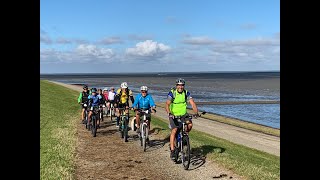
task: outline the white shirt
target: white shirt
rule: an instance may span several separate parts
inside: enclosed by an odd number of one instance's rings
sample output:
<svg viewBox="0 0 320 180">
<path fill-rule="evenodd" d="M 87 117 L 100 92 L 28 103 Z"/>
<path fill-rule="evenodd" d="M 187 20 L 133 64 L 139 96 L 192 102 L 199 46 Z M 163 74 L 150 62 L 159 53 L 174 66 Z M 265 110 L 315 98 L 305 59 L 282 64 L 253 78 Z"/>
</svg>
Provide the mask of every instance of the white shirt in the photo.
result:
<svg viewBox="0 0 320 180">
<path fill-rule="evenodd" d="M 108 98 L 108 100 L 114 100 L 115 94 L 115 92 L 109 91 Z"/>
</svg>

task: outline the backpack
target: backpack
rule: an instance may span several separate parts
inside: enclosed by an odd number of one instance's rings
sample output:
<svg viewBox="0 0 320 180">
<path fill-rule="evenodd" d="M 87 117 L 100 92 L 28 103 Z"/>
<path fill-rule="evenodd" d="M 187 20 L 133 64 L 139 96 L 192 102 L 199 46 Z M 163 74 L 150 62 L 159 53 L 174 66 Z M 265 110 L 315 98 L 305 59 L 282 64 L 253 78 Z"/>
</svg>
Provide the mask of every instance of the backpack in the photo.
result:
<svg viewBox="0 0 320 180">
<path fill-rule="evenodd" d="M 171 87 L 171 91 L 173 95 L 173 97 L 171 101 L 172 103 L 174 101 L 176 92 L 175 93 L 176 89 L 174 86 L 172 89 Z M 185 88 L 183 91 L 185 94 L 185 102 L 187 102 L 187 92 L 188 92 Z"/>
</svg>

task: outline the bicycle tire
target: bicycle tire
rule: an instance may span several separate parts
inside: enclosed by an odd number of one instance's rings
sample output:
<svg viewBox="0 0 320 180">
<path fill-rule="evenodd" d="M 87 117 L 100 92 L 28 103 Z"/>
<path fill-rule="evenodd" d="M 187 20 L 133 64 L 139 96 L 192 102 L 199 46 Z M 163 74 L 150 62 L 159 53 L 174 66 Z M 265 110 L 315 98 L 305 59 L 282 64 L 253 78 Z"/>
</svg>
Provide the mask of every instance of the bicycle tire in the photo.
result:
<svg viewBox="0 0 320 180">
<path fill-rule="evenodd" d="M 174 154 L 175 158 L 174 162 L 177 163 L 178 162 L 179 152 L 179 143 L 177 139 L 177 135 L 179 132 L 176 133 L 175 141 L 173 142 L 175 142 L 174 149 Z"/>
<path fill-rule="evenodd" d="M 142 129 L 141 133 L 142 137 L 142 142 L 143 150 L 145 153 L 146 149 L 146 126 L 147 125 L 143 124 L 141 129 Z"/>
<path fill-rule="evenodd" d="M 124 135 L 124 142 L 128 142 L 127 138 L 128 140 L 128 128 L 127 121 L 127 117 L 125 117 L 123 118 L 124 122 L 123 120 L 124 127 L 123 125 Z"/>
<path fill-rule="evenodd" d="M 96 137 L 97 126 L 96 119 L 97 121 L 96 115 L 93 115 L 92 118 L 92 133 L 93 137 Z"/>
<path fill-rule="evenodd" d="M 121 127 L 125 127 L 123 125 L 123 117 L 119 117 L 121 118 L 119 123 L 120 137 L 123 138 L 124 138 L 124 129 Z"/>
<path fill-rule="evenodd" d="M 113 108 L 112 110 L 113 106 L 111 104 L 110 106 L 110 113 L 109 111 L 110 115 L 109 113 L 110 117 L 110 121 L 112 121 L 112 118 L 113 114 L 112 116 L 113 112 Z"/>
<path fill-rule="evenodd" d="M 183 136 L 181 143 L 182 143 L 182 158 L 181 156 L 182 163 L 184 167 L 185 171 L 186 170 L 189 168 L 190 162 L 190 144 L 189 137 L 187 136 Z"/>
</svg>

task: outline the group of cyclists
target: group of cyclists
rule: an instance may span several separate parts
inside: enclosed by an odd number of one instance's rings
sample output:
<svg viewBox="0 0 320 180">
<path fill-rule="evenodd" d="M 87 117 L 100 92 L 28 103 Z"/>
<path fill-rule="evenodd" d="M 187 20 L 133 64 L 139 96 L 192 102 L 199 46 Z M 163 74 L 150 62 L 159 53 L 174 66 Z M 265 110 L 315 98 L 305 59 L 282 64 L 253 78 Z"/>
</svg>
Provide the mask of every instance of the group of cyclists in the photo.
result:
<svg viewBox="0 0 320 180">
<path fill-rule="evenodd" d="M 78 98 L 78 102 L 82 107 L 81 116 L 81 120 L 83 124 L 88 123 L 85 119 L 85 113 L 84 115 L 86 109 L 90 110 L 88 116 L 89 122 L 94 108 L 99 108 L 100 105 L 105 105 L 108 110 L 112 103 L 116 111 L 116 127 L 119 127 L 119 121 L 120 117 L 119 108 L 126 108 L 126 113 L 128 113 L 129 109 L 133 109 L 137 115 L 135 119 L 137 128 L 135 132 L 140 133 L 140 109 L 150 109 L 154 112 L 156 112 L 156 105 L 152 97 L 148 92 L 148 87 L 144 85 L 140 87 L 140 92 L 134 99 L 132 90 L 128 88 L 127 82 L 122 82 L 119 89 L 115 91 L 114 87 L 101 89 L 92 88 L 89 90 L 87 85 L 83 85 L 83 90 L 80 94 Z M 170 158 L 175 161 L 174 150 L 174 139 L 178 129 L 179 123 L 174 117 L 176 116 L 180 116 L 184 119 L 188 120 L 188 125 L 186 131 L 188 133 L 192 130 L 192 120 L 188 118 L 187 107 L 187 103 L 190 103 L 195 114 L 198 115 L 198 109 L 189 91 L 185 90 L 185 80 L 181 78 L 177 78 L 175 85 L 168 93 L 166 102 L 165 109 L 167 113 L 169 121 L 169 126 L 171 127 L 170 144 Z M 133 104 L 129 107 L 129 98 Z M 100 128 L 100 121 L 98 121 L 97 127 Z M 84 107 L 86 103 L 87 107 Z"/>
</svg>

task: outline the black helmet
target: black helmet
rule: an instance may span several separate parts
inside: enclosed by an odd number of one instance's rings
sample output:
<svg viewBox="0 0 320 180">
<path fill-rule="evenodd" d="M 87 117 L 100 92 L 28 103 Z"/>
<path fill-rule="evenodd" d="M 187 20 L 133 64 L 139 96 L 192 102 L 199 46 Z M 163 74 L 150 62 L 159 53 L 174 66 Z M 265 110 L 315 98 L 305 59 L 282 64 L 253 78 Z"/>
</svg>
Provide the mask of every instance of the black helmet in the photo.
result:
<svg viewBox="0 0 320 180">
<path fill-rule="evenodd" d="M 96 88 L 92 88 L 91 91 L 92 92 L 97 92 L 97 89 Z"/>
<path fill-rule="evenodd" d="M 176 81 L 176 85 L 181 84 L 185 85 L 185 80 L 181 78 L 178 78 Z"/>
<path fill-rule="evenodd" d="M 83 85 L 83 89 L 88 89 L 88 86 L 87 85 Z"/>
</svg>

